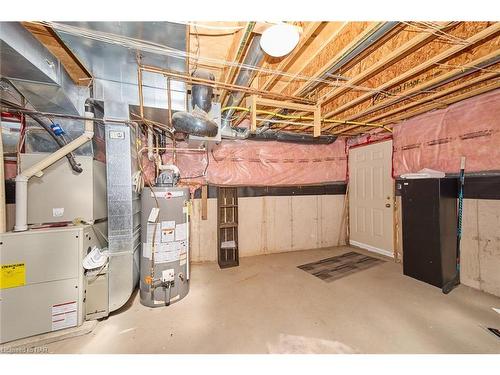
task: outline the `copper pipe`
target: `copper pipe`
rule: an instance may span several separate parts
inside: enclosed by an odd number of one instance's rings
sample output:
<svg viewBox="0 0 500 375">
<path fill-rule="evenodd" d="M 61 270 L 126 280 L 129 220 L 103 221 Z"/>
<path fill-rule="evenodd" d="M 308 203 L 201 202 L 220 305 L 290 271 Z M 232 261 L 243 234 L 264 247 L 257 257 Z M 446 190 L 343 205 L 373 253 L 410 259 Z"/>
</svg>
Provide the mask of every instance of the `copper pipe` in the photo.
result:
<svg viewBox="0 0 500 375">
<path fill-rule="evenodd" d="M 112 123 L 117 123 L 133 125 L 137 123 L 134 121 L 128 120 L 124 120 L 113 118 L 91 118 L 83 116 L 62 114 L 50 112 L 46 112 L 33 110 L 26 110 L 14 108 L 8 106 L 0 105 L 1 110 L 5 112 L 11 113 L 15 113 L 39 115 L 49 117 L 62 118 L 78 120 L 87 120 L 95 122 Z"/>
<path fill-rule="evenodd" d="M 168 123 L 171 128 L 172 126 L 172 122 L 171 93 L 170 77 L 168 77 L 167 80 L 167 93 L 168 113 Z M 176 143 L 175 136 L 172 136 L 173 149 L 172 152 L 172 161 L 175 166 L 176 164 L 177 160 L 176 149 L 175 151 L 176 145 Z"/>
<path fill-rule="evenodd" d="M 242 86 L 204 79 L 170 71 L 156 67 L 144 65 L 139 65 L 139 69 L 145 71 L 164 75 L 165 77 L 169 77 L 184 81 L 191 84 L 195 83 L 202 84 L 216 88 L 225 90 L 246 92 L 244 93 L 259 95 L 263 97 L 271 97 L 283 100 L 289 100 L 307 104 L 315 104 L 315 102 L 311 100 L 294 96 L 289 96 L 277 93 L 255 89 L 248 87 Z"/>
<path fill-rule="evenodd" d="M 153 150 L 157 151 L 159 150 L 166 151 L 170 151 L 174 149 L 178 152 L 200 152 L 206 153 L 206 149 L 188 148 L 160 147 L 153 147 Z M 137 152 L 140 154 L 147 150 L 147 147 L 143 147 Z"/>
<path fill-rule="evenodd" d="M 138 69 L 138 83 L 139 99 L 140 111 L 140 115 L 141 119 L 144 119 L 144 106 L 143 89 L 142 70 L 141 66 L 139 64 Z"/>
</svg>

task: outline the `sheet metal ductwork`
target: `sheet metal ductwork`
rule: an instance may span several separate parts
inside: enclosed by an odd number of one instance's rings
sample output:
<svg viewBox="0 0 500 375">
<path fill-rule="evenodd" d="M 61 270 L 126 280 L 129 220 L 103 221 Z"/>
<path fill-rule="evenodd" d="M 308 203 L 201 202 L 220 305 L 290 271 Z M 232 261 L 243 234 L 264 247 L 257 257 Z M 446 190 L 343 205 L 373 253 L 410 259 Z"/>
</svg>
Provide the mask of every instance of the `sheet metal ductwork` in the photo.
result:
<svg viewBox="0 0 500 375">
<path fill-rule="evenodd" d="M 250 129 L 231 128 L 231 118 L 234 114 L 234 110 L 229 110 L 224 112 L 222 119 L 222 137 L 228 139 L 244 139 L 248 138 L 250 134 Z M 260 35 L 253 36 L 253 38 L 243 63 L 246 66 L 259 66 L 265 56 L 263 51 L 260 47 Z M 249 86 L 253 79 L 257 71 L 243 67 L 242 67 L 235 81 L 235 85 L 244 86 Z M 234 91 L 230 93 L 228 100 L 227 106 L 238 106 L 243 99 L 244 93 L 239 91 Z"/>
<path fill-rule="evenodd" d="M 204 137 L 206 136 L 211 137 L 216 136 L 218 132 L 218 126 L 208 115 L 212 107 L 211 103 L 213 91 L 213 88 L 207 85 L 194 84 L 192 85 L 191 94 L 192 112 L 177 112 L 172 117 L 173 126 L 176 131 L 186 133 L 192 135 Z M 192 75 L 194 77 L 214 81 L 215 79 L 214 75 L 208 72 L 195 70 Z"/>
<path fill-rule="evenodd" d="M 0 29 L 0 73 L 2 77 L 8 78 L 10 83 L 32 104 L 35 109 L 40 111 L 76 115 L 83 115 L 83 102 L 88 96 L 88 88 L 77 86 L 71 79 L 59 60 L 52 55 L 36 38 L 19 23 L 15 22 L 2 22 Z"/>
</svg>

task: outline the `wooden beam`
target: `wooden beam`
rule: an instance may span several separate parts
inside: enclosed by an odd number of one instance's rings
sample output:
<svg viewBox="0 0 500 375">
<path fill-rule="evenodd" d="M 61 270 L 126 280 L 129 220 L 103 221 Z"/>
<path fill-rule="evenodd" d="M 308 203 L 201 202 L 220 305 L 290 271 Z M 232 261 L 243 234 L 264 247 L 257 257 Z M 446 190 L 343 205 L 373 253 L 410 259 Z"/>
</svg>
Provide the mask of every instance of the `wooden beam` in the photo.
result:
<svg viewBox="0 0 500 375">
<path fill-rule="evenodd" d="M 381 92 L 399 84 L 420 74 L 437 64 L 493 36 L 500 31 L 500 22 L 496 22 L 491 26 L 474 35 L 467 40 L 467 44 L 453 46 L 440 54 L 394 78 L 391 80 L 376 88 L 376 90 Z M 373 93 L 369 92 L 325 114 L 325 118 L 329 118 L 335 116 L 363 102 L 372 99 Z"/>
<path fill-rule="evenodd" d="M 315 110 L 314 113 L 314 123 L 313 136 L 315 137 L 319 137 L 321 134 L 321 106 L 319 105 L 317 105 Z"/>
<path fill-rule="evenodd" d="M 268 97 L 280 98 L 283 100 L 294 100 L 303 103 L 308 103 L 312 105 L 313 101 L 299 97 L 291 97 L 277 93 L 258 90 L 250 87 L 231 84 L 195 77 L 185 74 L 172 72 L 170 70 L 158 67 L 146 65 L 139 65 L 140 70 L 163 75 L 163 76 L 182 81 L 190 84 L 197 83 L 212 87 L 230 91 L 236 91 L 243 92 L 247 94 L 256 94 Z"/>
<path fill-rule="evenodd" d="M 435 109 L 443 108 L 457 102 L 491 91 L 500 88 L 500 82 L 497 80 L 491 84 L 479 87 L 479 88 L 452 97 L 443 101 L 433 103 L 429 103 L 428 105 L 421 106 L 413 111 L 408 112 L 404 113 L 399 116 L 387 120 L 382 123 L 388 126 L 392 127 L 399 122 L 418 115 L 424 113 L 429 112 Z M 352 134 L 353 136 L 365 133 L 364 129 L 361 129 L 358 133 Z M 341 133 L 343 134 L 338 134 L 339 136 L 346 135 L 345 133 Z M 370 129 L 365 130 L 369 131 Z"/>
<path fill-rule="evenodd" d="M 252 95 L 250 99 L 251 103 L 250 108 L 251 106 L 251 126 L 250 128 L 251 132 L 255 132 L 257 129 L 257 118 L 256 120 L 257 114 L 257 97 L 256 95 Z"/>
<path fill-rule="evenodd" d="M 446 100 L 442 101 L 438 103 L 431 103 L 427 106 L 423 106 L 411 112 L 404 113 L 397 117 L 386 121 L 385 124 L 392 124 L 400 121 L 417 115 L 423 113 L 455 103 L 483 93 L 491 91 L 500 88 L 500 81 L 496 80 L 492 84 L 483 86 L 471 91 L 464 93 L 460 95 L 454 96 Z"/>
<path fill-rule="evenodd" d="M 433 101 L 456 92 L 473 86 L 477 84 L 496 77 L 500 76 L 500 73 L 490 73 L 479 76 L 474 79 L 452 87 L 446 90 L 441 91 L 417 101 L 410 103 L 407 105 L 399 107 L 393 110 L 371 118 L 366 121 L 371 122 L 379 121 L 382 119 L 407 110 L 417 106 L 420 106 L 429 102 L 429 101 Z M 354 125 L 345 127 L 334 133 L 338 135 L 354 129 L 364 127 L 360 125 Z M 434 104 L 438 104 L 442 102 L 437 102 Z M 384 120 L 380 122 L 385 124 Z"/>
<path fill-rule="evenodd" d="M 281 101 L 277 100 L 261 98 L 256 98 L 257 105 L 278 108 L 283 108 L 292 109 L 298 111 L 310 112 L 314 112 L 317 106 L 312 105 L 308 105 L 290 102 Z"/>
<path fill-rule="evenodd" d="M 482 82 L 499 77 L 500 73 L 487 73 L 465 82 L 461 84 L 457 85 L 445 90 L 441 91 L 417 101 L 413 102 L 401 107 L 396 108 L 390 111 L 370 118 L 366 122 L 372 122 L 379 121 L 384 118 L 388 117 L 392 115 L 409 109 L 426 103 L 430 101 L 433 101 L 453 93 L 461 90 L 475 85 Z"/>
<path fill-rule="evenodd" d="M 301 85 L 293 92 L 297 95 L 314 79 L 319 77 L 329 70 L 334 65 L 344 56 L 361 42 L 376 29 L 380 26 L 380 22 L 373 22 L 351 41 L 340 51 L 331 58 L 317 70 L 311 80 L 305 82 Z M 325 42 L 309 59 L 304 65 L 303 68 L 295 75 L 297 76 L 303 73 L 307 68 L 320 54 L 320 53 L 338 38 L 340 33 L 351 24 L 349 22 L 345 22 L 339 29 L 328 38 Z M 290 83 L 283 88 L 283 89 L 278 92 L 284 93 L 291 83 Z"/>
<path fill-rule="evenodd" d="M 287 69 L 301 53 L 302 48 L 307 44 L 310 39 L 321 25 L 324 23 L 322 22 L 311 22 L 304 31 L 304 32 L 299 43 L 295 48 L 293 52 L 286 57 L 274 70 L 281 71 L 286 71 Z M 282 76 L 275 74 L 269 77 L 265 82 L 260 89 L 264 90 L 271 89 L 275 83 Z"/>
<path fill-rule="evenodd" d="M 327 71 L 336 63 L 350 50 L 354 47 L 375 29 L 379 26 L 379 22 L 373 22 L 370 27 L 367 28 L 362 32 L 353 40 L 338 53 L 336 54 L 324 64 L 316 69 L 313 78 L 317 78 L 324 74 Z M 321 47 L 309 60 L 299 74 L 303 72 L 318 56 L 329 44 L 335 41 L 335 40 L 341 32 L 343 30 L 351 24 L 347 22 Z M 306 81 L 294 91 L 296 95 L 305 88 L 310 81 Z M 290 84 L 288 84 L 281 92 L 285 91 Z"/>
<path fill-rule="evenodd" d="M 208 186 L 206 185 L 202 185 L 201 198 L 201 219 L 203 220 L 207 220 L 208 214 Z"/>
<path fill-rule="evenodd" d="M 347 92 L 353 89 L 351 86 L 357 85 L 367 80 L 393 64 L 399 61 L 424 45 L 437 38 L 436 34 L 428 33 L 416 36 L 402 45 L 394 51 L 368 68 L 364 70 L 359 74 L 353 77 L 342 86 L 334 90 L 328 95 L 323 97 L 320 101 L 322 105 Z"/>
<path fill-rule="evenodd" d="M 436 87 L 440 85 L 443 85 L 461 77 L 463 77 L 462 73 L 467 73 L 466 68 L 470 68 L 469 74 L 475 73 L 474 67 L 482 64 L 496 57 L 500 57 L 500 51 L 496 50 L 459 68 L 454 69 L 448 72 L 414 87 L 391 99 L 370 107 L 366 110 L 349 117 L 347 120 L 352 120 L 357 119 L 401 101 L 408 97 L 419 93 L 431 87 Z"/>
<path fill-rule="evenodd" d="M 397 103 L 409 97 L 419 94 L 430 87 L 434 87 L 448 83 L 463 76 L 460 74 L 464 73 L 464 69 L 460 67 L 421 84 L 414 87 L 395 97 L 368 108 L 368 109 L 346 119 L 345 120 L 351 121 L 360 118 L 384 108 Z M 479 65 L 500 55 L 500 52 L 495 51 L 472 62 L 466 65 L 471 68 L 477 65 Z M 324 131 L 340 126 L 334 124 L 323 128 Z M 472 68 L 468 74 L 472 74 L 474 71 Z"/>
<path fill-rule="evenodd" d="M 31 22 L 21 22 L 24 28 L 25 28 L 58 59 L 59 59 L 69 75 L 75 84 L 83 86 L 88 86 L 92 78 L 92 76 L 85 66 L 61 40 L 59 37 L 51 28 Z"/>
</svg>

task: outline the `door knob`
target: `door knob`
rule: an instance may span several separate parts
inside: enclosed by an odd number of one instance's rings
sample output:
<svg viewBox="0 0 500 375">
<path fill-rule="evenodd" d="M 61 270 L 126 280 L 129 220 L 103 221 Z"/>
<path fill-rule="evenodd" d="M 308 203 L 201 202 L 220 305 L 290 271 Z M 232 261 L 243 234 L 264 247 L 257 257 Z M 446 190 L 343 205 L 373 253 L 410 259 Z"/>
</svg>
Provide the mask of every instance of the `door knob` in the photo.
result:
<svg viewBox="0 0 500 375">
<path fill-rule="evenodd" d="M 391 206 L 388 202 L 385 206 L 388 208 L 392 207 Z"/>
</svg>

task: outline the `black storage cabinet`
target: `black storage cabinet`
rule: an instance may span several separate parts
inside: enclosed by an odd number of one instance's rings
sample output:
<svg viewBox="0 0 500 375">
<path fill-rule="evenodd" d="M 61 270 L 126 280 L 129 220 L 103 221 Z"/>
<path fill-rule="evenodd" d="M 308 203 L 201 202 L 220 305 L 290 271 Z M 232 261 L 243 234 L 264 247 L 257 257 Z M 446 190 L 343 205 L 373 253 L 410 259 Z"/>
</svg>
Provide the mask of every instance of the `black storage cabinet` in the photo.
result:
<svg viewBox="0 0 500 375">
<path fill-rule="evenodd" d="M 441 288 L 455 277 L 456 267 L 457 221 L 457 204 L 458 182 L 456 178 L 444 178 L 440 179 L 411 179 L 398 181 L 397 189 L 401 191 L 402 201 L 403 258 L 403 271 L 405 275 Z"/>
</svg>

